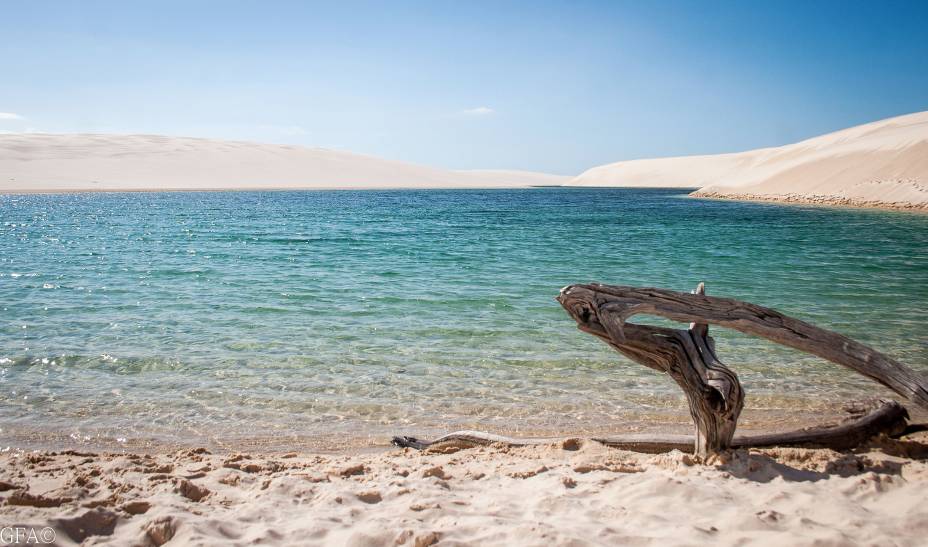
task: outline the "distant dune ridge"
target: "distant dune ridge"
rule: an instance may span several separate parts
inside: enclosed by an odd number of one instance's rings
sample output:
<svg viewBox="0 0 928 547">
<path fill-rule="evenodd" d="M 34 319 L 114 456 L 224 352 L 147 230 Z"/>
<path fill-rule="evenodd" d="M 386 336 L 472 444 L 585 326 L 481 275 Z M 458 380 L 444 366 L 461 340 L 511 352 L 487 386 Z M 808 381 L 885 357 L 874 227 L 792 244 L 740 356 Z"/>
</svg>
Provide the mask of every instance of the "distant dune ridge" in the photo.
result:
<svg viewBox="0 0 928 547">
<path fill-rule="evenodd" d="M 523 171 L 489 170 L 453 171 L 328 149 L 155 135 L 29 134 L 0 135 L 0 191 L 14 192 L 338 188 L 476 188 L 551 185 L 619 187 L 674 187 L 699 188 L 692 196 L 863 206 L 874 206 L 928 210 L 928 112 L 921 112 L 870 123 L 784 146 L 727 154 L 631 160 L 595 167 L 574 178 Z"/>
<path fill-rule="evenodd" d="M 866 206 L 882 206 L 928 210 L 928 112 L 919 112 L 862 125 L 785 146 L 727 154 L 623 161 L 590 169 L 569 182 L 571 186 L 691 187 L 699 187 L 693 196 Z"/>
<path fill-rule="evenodd" d="M 568 181 L 568 177 L 521 171 L 492 170 L 482 171 L 452 171 L 341 151 L 290 145 L 278 145 L 154 135 L 34 134 L 0 135 L 0 191 L 28 192 L 81 191 L 341 188 L 458 188 L 503 187 L 562 184 Z"/>
</svg>

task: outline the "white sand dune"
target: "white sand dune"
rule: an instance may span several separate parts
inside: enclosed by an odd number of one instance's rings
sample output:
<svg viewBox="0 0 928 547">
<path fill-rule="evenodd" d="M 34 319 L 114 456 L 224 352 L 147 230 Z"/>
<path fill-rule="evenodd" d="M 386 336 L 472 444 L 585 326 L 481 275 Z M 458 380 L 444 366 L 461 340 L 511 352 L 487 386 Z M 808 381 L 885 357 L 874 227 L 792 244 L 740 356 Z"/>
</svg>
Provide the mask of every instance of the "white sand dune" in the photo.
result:
<svg viewBox="0 0 928 547">
<path fill-rule="evenodd" d="M 592 442 L 511 449 L 491 448 L 424 453 L 407 449 L 354 455 L 270 454 L 211 455 L 199 449 L 156 455 L 21 452 L 13 450 L 0 453 L 0 510 L 4 526 L 50 527 L 59 545 L 352 545 L 688 545 L 923 545 L 928 529 L 928 506 L 924 503 L 928 474 L 924 433 L 899 441 L 884 439 L 869 449 L 849 453 L 802 449 L 739 450 L 701 466 L 681 452 L 652 456 L 606 448 Z"/>
<path fill-rule="evenodd" d="M 928 111 L 862 125 L 786 146 L 726 154 L 621 161 L 591 169 L 574 178 L 523 171 L 489 170 L 452 171 L 340 151 L 294 146 L 151 135 L 29 134 L 0 135 L 0 191 L 21 192 L 151 190 L 333 188 L 453 188 L 518 187 L 542 185 L 660 187 L 700 188 L 694 196 L 928 209 Z"/>
<path fill-rule="evenodd" d="M 346 152 L 306 147 L 153 135 L 33 134 L 0 135 L 0 191 L 15 192 L 232 189 L 363 188 L 459 188 L 512 187 L 565 183 L 570 178 L 523 171 L 451 171 Z"/>
<path fill-rule="evenodd" d="M 697 196 L 912 208 L 928 208 L 928 112 L 920 112 L 870 123 L 784 146 L 727 154 L 623 161 L 590 169 L 570 181 L 567 185 L 580 186 L 682 187 L 700 188 L 693 195 Z"/>
</svg>

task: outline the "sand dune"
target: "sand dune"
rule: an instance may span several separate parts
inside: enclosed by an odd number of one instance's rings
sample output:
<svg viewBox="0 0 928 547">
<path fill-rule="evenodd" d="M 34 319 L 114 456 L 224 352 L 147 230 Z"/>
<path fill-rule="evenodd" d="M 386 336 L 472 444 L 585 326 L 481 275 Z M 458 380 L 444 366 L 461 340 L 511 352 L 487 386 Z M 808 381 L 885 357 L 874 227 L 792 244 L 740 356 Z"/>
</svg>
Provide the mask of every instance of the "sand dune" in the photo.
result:
<svg viewBox="0 0 928 547">
<path fill-rule="evenodd" d="M 737 198 L 853 205 L 913 208 L 928 208 L 928 112 L 921 112 L 870 123 L 784 146 L 729 154 L 651 159 L 619 162 L 590 169 L 570 181 L 569 185 L 586 186 L 696 187 L 695 196 Z"/>
<path fill-rule="evenodd" d="M 24 192 L 146 190 L 325 188 L 449 188 L 518 187 L 541 185 L 662 187 L 700 188 L 693 196 L 928 209 L 928 111 L 862 125 L 786 146 L 726 154 L 621 161 L 591 169 L 574 178 L 523 171 L 491 170 L 452 171 L 328 149 L 152 135 L 72 135 L 26 134 L 0 135 L 0 191 Z"/>
<path fill-rule="evenodd" d="M 27 192 L 144 190 L 327 188 L 452 188 L 511 187 L 564 183 L 570 178 L 522 171 L 451 171 L 340 151 L 308 147 L 148 135 L 93 135 L 13 134 L 0 136 L 0 191 Z"/>
<path fill-rule="evenodd" d="M 884 439 L 869 449 L 849 453 L 802 449 L 739 450 L 701 466 L 680 452 L 651 456 L 611 449 L 590 442 L 521 448 L 485 448 L 427 453 L 395 449 L 379 453 L 347 455 L 278 454 L 215 454 L 196 449 L 158 455 L 19 452 L 0 452 L 0 510 L 6 526 L 31 527 L 57 539 L 56 545 L 353 545 L 721 545 L 920 545 L 928 531 L 928 510 L 923 502 L 928 473 L 924 433 L 899 441 Z"/>
</svg>

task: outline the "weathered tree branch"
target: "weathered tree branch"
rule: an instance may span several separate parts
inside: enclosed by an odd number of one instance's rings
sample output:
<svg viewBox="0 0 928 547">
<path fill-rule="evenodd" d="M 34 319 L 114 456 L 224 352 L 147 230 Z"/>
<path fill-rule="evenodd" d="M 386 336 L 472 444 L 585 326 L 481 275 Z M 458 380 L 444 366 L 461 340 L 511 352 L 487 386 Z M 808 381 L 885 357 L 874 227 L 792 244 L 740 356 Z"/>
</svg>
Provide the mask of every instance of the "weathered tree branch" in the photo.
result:
<svg viewBox="0 0 928 547">
<path fill-rule="evenodd" d="M 557 299 L 577 322 L 580 329 L 603 338 L 604 328 L 596 324 L 600 315 L 607 317 L 612 329 L 610 333 L 618 336 L 613 341 L 621 343 L 623 328 L 628 318 L 638 314 L 654 315 L 681 322 L 698 322 L 721 326 L 761 337 L 783 345 L 804 351 L 849 368 L 886 386 L 913 403 L 928 410 L 928 383 L 917 373 L 886 355 L 844 336 L 786 316 L 772 309 L 732 299 L 682 293 L 663 289 L 587 284 L 564 287 Z M 587 324 L 583 319 L 585 313 L 594 322 Z"/>
<path fill-rule="evenodd" d="M 584 300 L 577 310 L 579 315 L 588 321 L 580 325 L 581 329 L 601 337 L 617 350 L 631 359 L 669 375 L 681 388 L 686 396 L 690 412 L 696 427 L 696 453 L 702 455 L 722 450 L 730 446 L 744 401 L 744 394 L 738 377 L 715 356 L 713 342 L 708 333 L 708 324 L 695 319 L 687 330 L 673 329 L 626 323 L 621 305 L 610 301 L 597 311 L 595 318 L 589 314 Z M 704 284 L 700 283 L 696 290 L 696 294 L 704 294 Z M 595 330 L 594 326 L 601 326 L 602 330 Z"/>
<path fill-rule="evenodd" d="M 622 354 L 639 363 L 670 375 L 685 393 L 696 428 L 695 453 L 701 456 L 734 446 L 733 435 L 743 401 L 743 391 L 736 376 L 716 358 L 708 324 L 724 326 L 811 353 L 847 367 L 884 385 L 919 405 L 928 408 L 928 383 L 912 370 L 875 350 L 841 335 L 783 315 L 771 309 L 732 299 L 709 297 L 704 294 L 704 286 L 701 282 L 694 294 L 651 288 L 640 288 L 594 284 L 569 286 L 563 289 L 557 299 L 582 330 L 600 338 Z M 690 323 L 689 329 L 684 330 L 629 323 L 627 319 L 638 314 L 648 314 Z M 786 438 L 774 436 L 772 442 L 786 442 Z"/>
</svg>

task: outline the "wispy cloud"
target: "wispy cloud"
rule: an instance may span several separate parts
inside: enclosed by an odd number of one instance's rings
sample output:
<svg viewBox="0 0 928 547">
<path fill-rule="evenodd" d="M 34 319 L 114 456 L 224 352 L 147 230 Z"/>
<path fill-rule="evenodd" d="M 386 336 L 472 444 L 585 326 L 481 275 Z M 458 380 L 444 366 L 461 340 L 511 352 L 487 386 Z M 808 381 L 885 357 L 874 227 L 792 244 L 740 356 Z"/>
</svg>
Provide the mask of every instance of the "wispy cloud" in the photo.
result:
<svg viewBox="0 0 928 547">
<path fill-rule="evenodd" d="M 495 110 L 489 107 L 485 106 L 481 106 L 465 110 L 460 113 L 469 116 L 486 116 L 495 113 Z"/>
<path fill-rule="evenodd" d="M 6 112 L 0 112 L 0 120 L 23 120 L 24 118 L 18 114 Z"/>
</svg>

